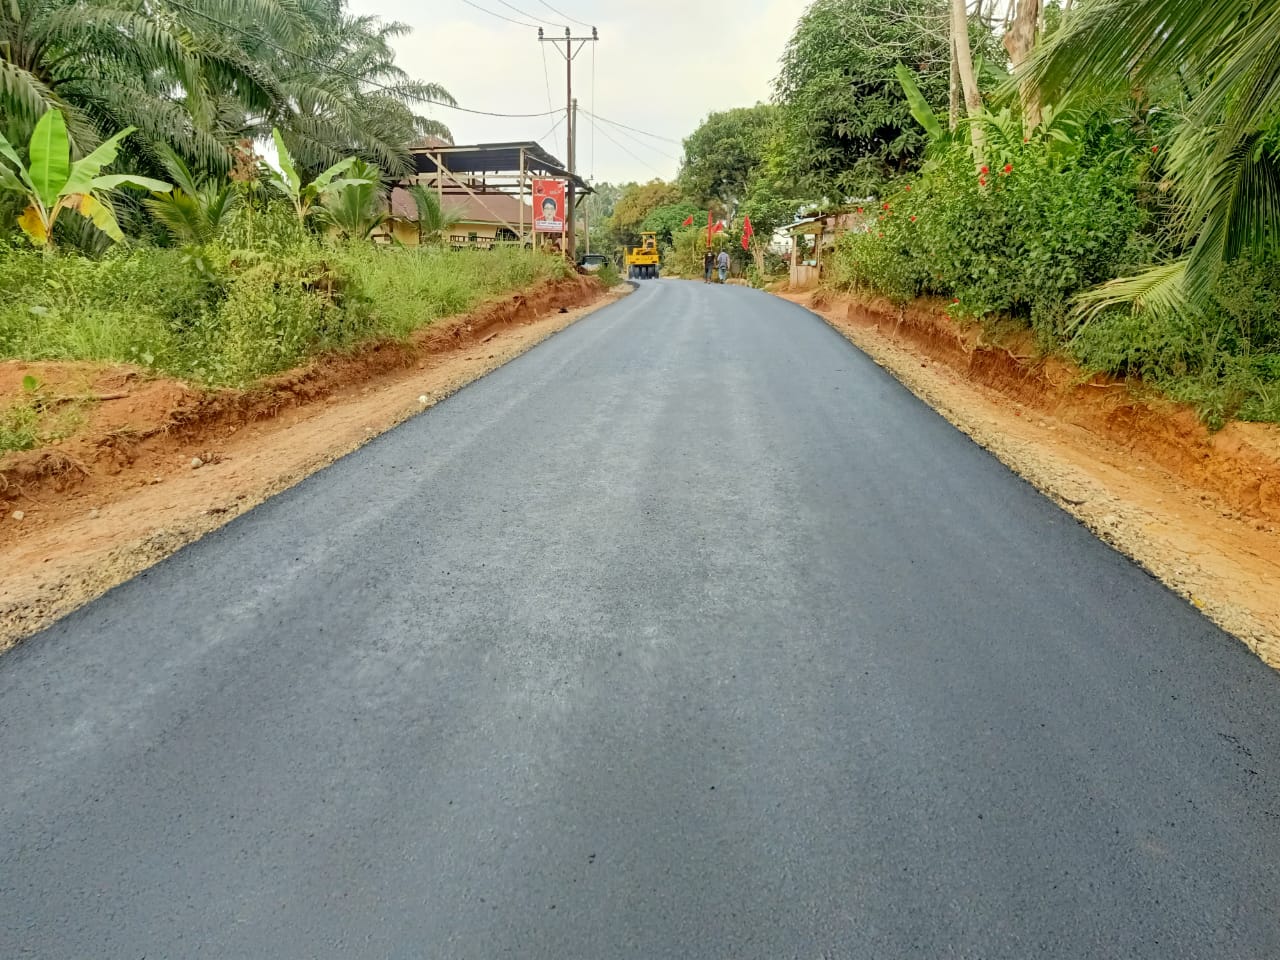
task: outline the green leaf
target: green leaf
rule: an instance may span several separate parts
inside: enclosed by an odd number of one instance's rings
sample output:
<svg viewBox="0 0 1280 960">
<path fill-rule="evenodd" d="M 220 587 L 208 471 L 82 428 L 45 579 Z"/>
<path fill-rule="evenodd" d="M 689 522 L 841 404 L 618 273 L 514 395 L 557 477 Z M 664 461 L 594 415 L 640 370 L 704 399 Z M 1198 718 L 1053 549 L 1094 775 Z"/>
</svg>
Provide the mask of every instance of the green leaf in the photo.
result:
<svg viewBox="0 0 1280 960">
<path fill-rule="evenodd" d="M 135 131 L 135 127 L 129 127 L 110 138 L 84 158 L 72 164 L 69 176 L 59 192 L 60 196 L 89 192 L 91 183 L 104 167 L 113 162 L 118 152 L 119 146 L 123 139 Z"/>
<path fill-rule="evenodd" d="M 291 155 L 286 146 L 278 129 L 273 127 L 272 135 L 277 149 L 279 164 L 285 178 L 285 184 L 289 189 L 291 195 L 296 196 L 300 193 L 302 184 Z"/>
<path fill-rule="evenodd" d="M 166 182 L 143 176 L 128 174 L 116 174 L 97 177 L 92 180 L 89 185 L 93 190 L 108 190 L 115 189 L 121 186 L 131 186 L 154 192 L 166 192 L 172 189 L 172 185 Z"/>
<path fill-rule="evenodd" d="M 353 156 L 339 162 L 324 171 L 314 179 L 313 184 L 317 191 L 322 192 L 329 188 L 333 180 L 356 162 L 357 158 Z M 369 182 L 362 179 L 360 182 Z"/>
<path fill-rule="evenodd" d="M 50 110 L 43 115 L 37 123 L 30 142 L 30 160 L 29 175 L 36 194 L 46 208 L 53 208 L 70 173 L 70 147 L 64 118 L 59 110 Z"/>
<path fill-rule="evenodd" d="M 12 165 L 14 170 L 20 173 L 25 172 L 25 166 L 22 162 L 16 151 L 4 135 L 0 132 L 0 156 L 8 160 Z"/>
<path fill-rule="evenodd" d="M 944 135 L 943 129 L 936 116 L 914 80 L 909 69 L 900 62 L 895 65 L 895 71 L 906 97 L 911 114 L 926 132 L 931 140 L 940 140 Z"/>
<path fill-rule="evenodd" d="M 25 393 L 34 393 L 39 387 L 39 382 L 37 378 L 31 375 L 25 375 L 22 380 L 22 388 Z"/>
<path fill-rule="evenodd" d="M 28 187 L 8 167 L 0 166 L 0 189 L 4 189 L 26 194 L 28 191 Z"/>
</svg>

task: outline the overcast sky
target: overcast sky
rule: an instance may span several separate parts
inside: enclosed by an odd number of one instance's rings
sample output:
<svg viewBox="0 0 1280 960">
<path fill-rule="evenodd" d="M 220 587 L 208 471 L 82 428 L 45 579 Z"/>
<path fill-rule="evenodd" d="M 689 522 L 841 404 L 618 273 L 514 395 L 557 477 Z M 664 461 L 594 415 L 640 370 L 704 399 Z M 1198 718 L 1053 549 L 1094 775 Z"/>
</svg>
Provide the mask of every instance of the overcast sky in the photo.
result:
<svg viewBox="0 0 1280 960">
<path fill-rule="evenodd" d="M 593 109 L 591 44 L 575 60 L 575 90 L 582 110 L 668 138 L 665 142 L 599 123 L 593 137 L 589 119 L 583 115 L 578 137 L 579 172 L 600 181 L 670 179 L 677 173 L 681 139 L 691 133 L 707 113 L 767 100 L 784 46 L 806 0 L 547 0 L 567 16 L 598 26 L 600 41 L 595 46 Z M 550 45 L 537 43 L 536 29 L 506 22 L 492 14 L 540 23 L 549 33 L 564 33 L 562 20 L 539 0 L 347 0 L 352 14 L 371 14 L 413 26 L 413 33 L 397 42 L 398 62 L 414 78 L 441 83 L 463 107 L 506 113 L 543 113 L 551 107 L 561 111 L 560 116 L 520 120 L 479 117 L 437 107 L 426 111 L 447 123 L 458 143 L 538 139 L 553 155 L 565 160 L 565 132 L 563 123 L 551 134 L 556 119 L 562 119 L 565 99 L 565 63 Z M 576 32 L 590 32 L 573 23 Z"/>
</svg>

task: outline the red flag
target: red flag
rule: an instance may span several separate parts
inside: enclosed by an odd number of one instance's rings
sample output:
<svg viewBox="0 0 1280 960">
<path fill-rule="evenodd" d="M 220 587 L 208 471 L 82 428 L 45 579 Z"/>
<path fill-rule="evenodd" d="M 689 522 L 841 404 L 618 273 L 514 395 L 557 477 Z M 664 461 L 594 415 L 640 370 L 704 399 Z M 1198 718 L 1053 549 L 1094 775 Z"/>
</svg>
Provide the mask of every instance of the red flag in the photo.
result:
<svg viewBox="0 0 1280 960">
<path fill-rule="evenodd" d="M 725 226 L 723 222 L 716 222 L 710 231 L 713 235 L 721 232 L 724 230 Z"/>
<path fill-rule="evenodd" d="M 713 218 L 711 210 L 708 210 L 707 225 L 707 247 L 710 248 L 711 244 Z"/>
<path fill-rule="evenodd" d="M 750 221 L 749 217 L 744 217 L 742 241 L 742 246 L 744 250 L 749 250 L 750 242 L 754 234 L 754 231 Z"/>
<path fill-rule="evenodd" d="M 691 214 L 683 221 L 681 225 L 687 227 L 693 225 L 693 215 Z"/>
</svg>

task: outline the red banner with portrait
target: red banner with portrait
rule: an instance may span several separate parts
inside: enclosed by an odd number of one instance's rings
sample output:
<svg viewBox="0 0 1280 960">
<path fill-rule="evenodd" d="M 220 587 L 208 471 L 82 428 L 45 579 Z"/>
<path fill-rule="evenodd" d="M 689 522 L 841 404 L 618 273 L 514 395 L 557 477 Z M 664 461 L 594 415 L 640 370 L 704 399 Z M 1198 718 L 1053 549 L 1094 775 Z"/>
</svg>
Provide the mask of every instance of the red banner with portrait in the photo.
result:
<svg viewBox="0 0 1280 960">
<path fill-rule="evenodd" d="M 533 179 L 533 211 L 535 231 L 541 233 L 563 233 L 566 227 L 565 220 L 565 199 L 566 185 L 563 180 L 549 179 Z"/>
</svg>

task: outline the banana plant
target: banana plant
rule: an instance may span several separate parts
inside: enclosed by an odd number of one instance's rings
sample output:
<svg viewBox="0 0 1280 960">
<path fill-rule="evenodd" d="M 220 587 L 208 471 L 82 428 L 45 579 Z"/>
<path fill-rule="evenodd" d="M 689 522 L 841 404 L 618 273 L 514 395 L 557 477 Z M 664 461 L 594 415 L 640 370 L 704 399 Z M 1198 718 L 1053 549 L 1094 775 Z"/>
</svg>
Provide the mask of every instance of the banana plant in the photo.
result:
<svg viewBox="0 0 1280 960">
<path fill-rule="evenodd" d="M 331 185 L 323 194 L 317 219 L 344 239 L 355 240 L 367 240 L 375 230 L 389 219 L 381 189 L 380 173 L 377 168 L 360 162 L 352 167 L 353 177 L 345 186 Z"/>
<path fill-rule="evenodd" d="M 350 157 L 328 168 L 317 176 L 309 183 L 304 183 L 278 129 L 273 128 L 273 137 L 277 150 L 280 171 L 269 170 L 267 177 L 268 184 L 293 204 L 299 222 L 304 222 L 311 212 L 313 205 L 327 193 L 342 190 L 350 186 L 367 185 L 374 182 L 366 178 L 357 177 L 341 178 L 343 174 L 357 162 L 357 157 Z"/>
<path fill-rule="evenodd" d="M 136 128 L 130 127 L 116 134 L 82 159 L 73 162 L 65 120 L 60 110 L 50 110 L 41 116 L 32 133 L 28 151 L 29 162 L 24 165 L 13 145 L 0 133 L 0 188 L 23 195 L 28 203 L 17 223 L 33 244 L 39 247 L 49 246 L 56 221 L 63 211 L 71 210 L 88 219 L 115 242 L 124 241 L 124 236 L 105 197 L 108 192 L 122 186 L 133 186 L 152 191 L 168 191 L 171 185 L 160 180 L 129 174 L 101 175 L 101 170 L 115 160 L 120 144 Z"/>
</svg>

